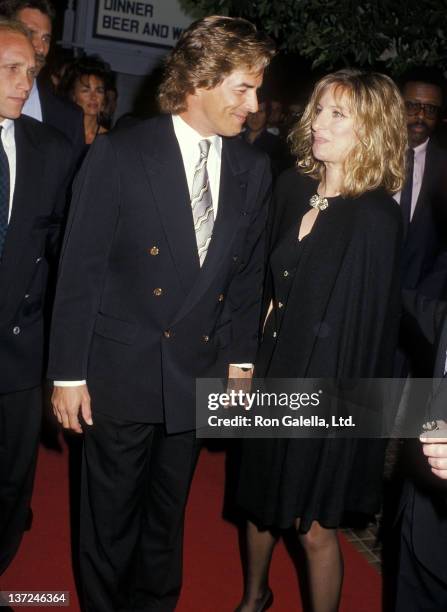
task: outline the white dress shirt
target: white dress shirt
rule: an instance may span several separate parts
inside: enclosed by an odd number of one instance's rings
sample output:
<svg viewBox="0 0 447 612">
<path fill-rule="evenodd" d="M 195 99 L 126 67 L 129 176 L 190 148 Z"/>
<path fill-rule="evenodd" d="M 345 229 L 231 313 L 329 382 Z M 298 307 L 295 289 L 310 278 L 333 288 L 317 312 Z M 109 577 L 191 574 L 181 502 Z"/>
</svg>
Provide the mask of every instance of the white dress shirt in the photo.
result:
<svg viewBox="0 0 447 612">
<path fill-rule="evenodd" d="M 10 184 L 9 197 L 9 201 L 8 224 L 11 218 L 16 176 L 16 156 L 15 133 L 14 121 L 10 119 L 4 119 L 0 124 L 3 128 L 1 131 L 1 136 L 2 142 L 9 164 Z"/>
<path fill-rule="evenodd" d="M 190 198 L 195 169 L 200 157 L 199 141 L 206 139 L 195 130 L 178 115 L 173 115 L 172 118 L 175 135 L 179 145 L 184 166 Z M 214 218 L 217 218 L 220 183 L 222 140 L 217 134 L 206 138 L 211 144 L 208 155 L 207 167 L 214 212 Z M 86 384 L 85 380 L 83 381 L 54 381 L 54 386 L 75 386 Z M 242 364 L 231 364 L 238 367 L 245 368 L 252 368 L 252 363 L 246 363 Z"/>
<path fill-rule="evenodd" d="M 414 148 L 414 164 L 413 175 L 412 196 L 410 216 L 410 221 L 412 219 L 420 192 L 424 174 L 426 157 L 427 146 L 430 139 L 428 138 L 425 142 Z M 399 191 L 392 197 L 400 204 L 401 191 Z"/>
<path fill-rule="evenodd" d="M 30 93 L 28 99 L 27 99 L 23 108 L 22 113 L 39 121 L 42 122 L 42 111 L 40 99 L 36 79 L 34 79 L 33 85 Z"/>
</svg>

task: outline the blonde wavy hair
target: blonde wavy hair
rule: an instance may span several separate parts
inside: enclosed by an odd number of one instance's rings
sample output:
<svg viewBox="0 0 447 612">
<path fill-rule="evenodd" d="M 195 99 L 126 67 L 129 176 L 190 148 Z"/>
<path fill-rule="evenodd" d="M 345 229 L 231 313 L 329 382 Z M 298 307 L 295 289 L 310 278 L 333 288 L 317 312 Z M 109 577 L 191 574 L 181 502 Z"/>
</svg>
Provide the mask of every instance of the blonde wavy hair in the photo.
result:
<svg viewBox="0 0 447 612">
<path fill-rule="evenodd" d="M 405 159 L 407 147 L 407 131 L 405 107 L 399 90 L 390 78 L 380 73 L 369 73 L 351 69 L 344 69 L 326 76 L 318 81 L 301 118 L 289 135 L 292 152 L 297 158 L 297 167 L 301 172 L 319 180 L 324 180 L 326 166 L 312 155 L 312 123 L 315 117 L 317 106 L 324 92 L 329 88 L 334 88 L 334 97 L 346 95 L 346 103 L 354 119 L 354 124 L 358 141 L 348 154 L 344 162 L 344 180 L 341 192 L 343 196 L 354 197 L 382 185 L 390 194 L 401 190 L 405 179 Z"/>
<path fill-rule="evenodd" d="M 186 100 L 188 95 L 194 93 L 198 88 L 212 89 L 222 82 L 226 76 L 238 68 L 259 72 L 266 68 L 275 53 L 273 42 L 268 36 L 257 30 L 253 24 L 245 19 L 220 16 L 208 16 L 191 24 L 182 34 L 176 46 L 167 57 L 164 64 L 164 74 L 158 93 L 158 101 L 161 112 L 176 114 L 186 111 L 187 105 Z"/>
</svg>

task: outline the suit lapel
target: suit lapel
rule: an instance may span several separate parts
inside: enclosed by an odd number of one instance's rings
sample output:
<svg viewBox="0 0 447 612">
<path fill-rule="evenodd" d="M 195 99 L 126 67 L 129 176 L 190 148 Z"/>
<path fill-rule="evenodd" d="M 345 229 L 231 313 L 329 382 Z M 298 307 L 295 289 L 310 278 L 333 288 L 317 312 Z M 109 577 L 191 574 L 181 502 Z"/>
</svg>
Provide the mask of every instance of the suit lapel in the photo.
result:
<svg viewBox="0 0 447 612">
<path fill-rule="evenodd" d="M 440 383 L 445 375 L 445 371 L 447 351 L 447 318 L 444 318 L 440 335 L 437 347 L 435 363 L 434 370 L 433 393 L 436 393 L 440 384 Z"/>
<path fill-rule="evenodd" d="M 244 213 L 244 205 L 246 198 L 248 183 L 248 169 L 244 167 L 243 159 L 238 155 L 239 149 L 231 139 L 223 139 L 219 199 L 218 210 L 211 241 L 205 261 L 193 287 L 183 305 L 175 317 L 173 325 L 187 314 L 202 297 L 209 287 L 231 248 L 237 231 L 237 227 Z"/>
<path fill-rule="evenodd" d="M 231 143 L 223 142 L 218 211 L 212 238 L 202 270 L 201 279 L 202 283 L 212 279 L 226 253 L 231 246 L 237 225 L 243 210 L 243 205 L 245 201 L 248 177 L 248 172 L 241 169 L 237 163 L 232 162 L 230 153 Z"/>
<path fill-rule="evenodd" d="M 200 270 L 191 206 L 183 162 L 172 124 L 171 116 L 165 116 L 158 119 L 156 125 L 156 138 L 151 131 L 144 140 L 142 148 L 142 159 L 152 190 L 154 198 L 165 232 L 181 283 L 186 293 L 190 291 Z M 148 143 L 152 146 L 145 150 Z"/>
<path fill-rule="evenodd" d="M 410 227 L 410 232 L 412 227 L 417 227 L 417 222 L 423 208 L 427 199 L 427 195 L 430 191 L 433 173 L 432 169 L 435 159 L 436 154 L 430 140 L 427 146 L 425 163 L 424 166 L 424 171 L 421 186 Z"/>
<path fill-rule="evenodd" d="M 21 119 L 15 121 L 16 167 L 16 175 L 11 218 L 9 223 L 0 270 L 0 286 L 5 288 L 14 277 L 27 240 L 38 212 L 41 199 L 40 188 L 44 171 L 44 162 L 43 155 Z"/>
<path fill-rule="evenodd" d="M 41 108 L 42 116 L 42 121 L 46 123 L 49 122 L 49 115 L 50 113 L 49 108 L 51 105 L 51 99 L 48 88 L 38 78 L 37 83 L 38 94 Z"/>
</svg>

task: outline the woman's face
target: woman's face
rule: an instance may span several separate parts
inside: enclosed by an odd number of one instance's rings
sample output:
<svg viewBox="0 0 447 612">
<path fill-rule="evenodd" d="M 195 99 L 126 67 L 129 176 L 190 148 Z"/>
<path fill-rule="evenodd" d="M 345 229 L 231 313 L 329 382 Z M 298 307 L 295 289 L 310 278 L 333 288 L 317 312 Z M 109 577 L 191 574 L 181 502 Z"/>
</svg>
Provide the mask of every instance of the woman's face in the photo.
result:
<svg viewBox="0 0 447 612">
<path fill-rule="evenodd" d="M 92 115 L 96 116 L 104 109 L 105 97 L 104 81 L 95 75 L 85 75 L 76 81 L 73 93 L 73 100 L 82 108 L 85 115 Z"/>
<path fill-rule="evenodd" d="M 343 164 L 349 153 L 359 140 L 356 134 L 354 119 L 349 109 L 347 94 L 332 84 L 324 90 L 317 104 L 314 118 L 312 122 L 312 149 L 314 157 L 319 161 L 336 165 Z"/>
</svg>

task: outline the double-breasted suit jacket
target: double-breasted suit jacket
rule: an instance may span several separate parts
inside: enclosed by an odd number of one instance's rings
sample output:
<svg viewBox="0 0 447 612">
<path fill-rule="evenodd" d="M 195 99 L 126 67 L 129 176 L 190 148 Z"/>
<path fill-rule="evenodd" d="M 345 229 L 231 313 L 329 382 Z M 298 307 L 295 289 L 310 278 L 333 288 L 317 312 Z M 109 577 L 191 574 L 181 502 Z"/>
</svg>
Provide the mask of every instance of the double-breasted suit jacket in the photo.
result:
<svg viewBox="0 0 447 612">
<path fill-rule="evenodd" d="M 264 257 L 264 229 L 270 192 L 270 176 L 268 158 L 237 139 L 223 138 L 219 201 L 212 239 L 204 264 L 200 269 L 187 183 L 181 155 L 170 116 L 162 116 L 100 137 L 92 148 L 75 183 L 73 200 L 62 255 L 53 319 L 50 355 L 49 377 L 58 380 L 87 380 L 93 409 L 118 418 L 139 422 L 165 422 L 168 433 L 192 430 L 195 424 L 195 378 L 225 376 L 230 362 L 253 362 L 256 353 Z"/>
<path fill-rule="evenodd" d="M 14 122 L 16 153 L 16 174 L 12 212 L 5 241 L 0 268 L 0 394 L 6 394 L 38 386 L 41 382 L 44 374 L 44 319 L 43 312 L 47 286 L 48 266 L 56 263 L 59 234 L 66 201 L 67 182 L 71 174 L 72 152 L 68 141 L 56 130 L 27 117 L 23 116 Z"/>
</svg>

